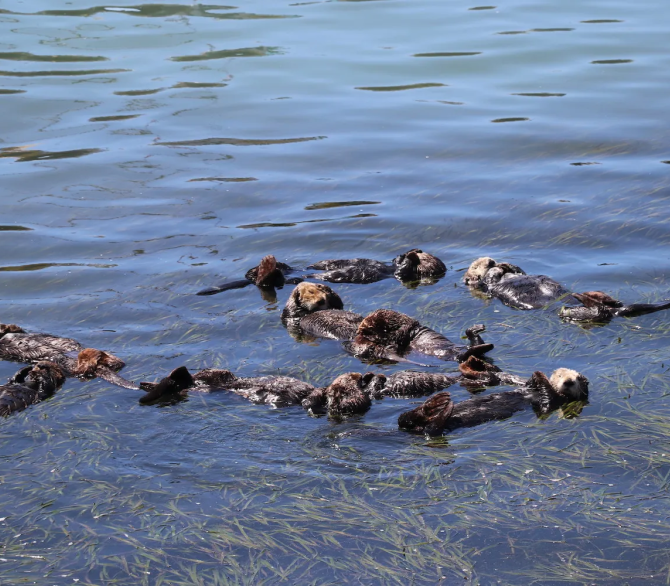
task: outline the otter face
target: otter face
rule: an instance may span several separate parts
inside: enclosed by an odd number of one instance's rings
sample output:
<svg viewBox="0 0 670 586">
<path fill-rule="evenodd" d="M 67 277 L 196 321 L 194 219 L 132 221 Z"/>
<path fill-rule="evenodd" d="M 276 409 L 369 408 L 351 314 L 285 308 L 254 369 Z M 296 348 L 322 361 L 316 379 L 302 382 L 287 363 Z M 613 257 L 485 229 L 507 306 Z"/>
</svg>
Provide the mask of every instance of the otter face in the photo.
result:
<svg viewBox="0 0 670 586">
<path fill-rule="evenodd" d="M 66 378 L 60 367 L 54 363 L 46 361 L 37 362 L 29 374 L 30 379 L 39 380 L 43 383 L 47 383 L 51 384 L 55 387 L 60 387 L 65 382 Z"/>
<path fill-rule="evenodd" d="M 284 312 L 290 317 L 301 317 L 318 311 L 330 309 L 343 309 L 343 304 L 339 295 L 326 285 L 302 282 L 293 290 L 288 301 Z"/>
<path fill-rule="evenodd" d="M 576 371 L 565 368 L 560 368 L 554 371 L 550 379 L 550 383 L 555 390 L 561 395 L 571 400 L 586 400 L 588 397 L 588 379 Z"/>
<path fill-rule="evenodd" d="M 481 257 L 473 262 L 465 273 L 463 280 L 465 284 L 472 287 L 476 287 L 480 286 L 487 272 L 491 269 L 496 266 L 496 262 L 491 257 Z"/>
</svg>

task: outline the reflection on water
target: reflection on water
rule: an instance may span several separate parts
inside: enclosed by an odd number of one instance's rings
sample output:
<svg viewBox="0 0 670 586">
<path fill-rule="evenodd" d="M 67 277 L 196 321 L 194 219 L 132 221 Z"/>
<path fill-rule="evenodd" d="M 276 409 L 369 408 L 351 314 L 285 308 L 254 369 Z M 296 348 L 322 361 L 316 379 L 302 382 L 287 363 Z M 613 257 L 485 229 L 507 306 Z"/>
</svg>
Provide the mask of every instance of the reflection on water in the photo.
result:
<svg viewBox="0 0 670 586">
<path fill-rule="evenodd" d="M 126 360 L 126 378 L 155 381 L 176 366 L 228 368 L 240 376 L 284 373 L 320 386 L 363 365 L 330 340 L 294 341 L 278 319 L 292 285 L 261 296 L 247 288 L 206 297 L 194 293 L 214 283 L 236 280 L 267 254 L 301 269 L 322 258 L 391 258 L 416 246 L 440 257 L 450 270 L 431 286 L 402 286 L 392 278 L 368 285 L 334 284 L 347 309 L 364 315 L 382 306 L 404 312 L 437 331 L 459 332 L 485 322 L 495 364 L 519 376 L 569 366 L 591 380 L 589 407 L 537 420 L 531 412 L 430 440 L 398 432 L 396 418 L 421 400 L 378 400 L 365 416 L 338 422 L 308 417 L 301 407 L 272 410 L 227 393 L 197 394 L 170 407 L 140 407 L 136 393 L 98 381 L 68 381 L 52 398 L 0 423 L 2 570 L 2 582 L 103 584 L 346 583 L 384 584 L 657 583 L 670 567 L 667 555 L 668 385 L 670 334 L 667 311 L 592 328 L 562 322 L 554 311 L 520 312 L 472 294 L 462 286 L 463 272 L 474 258 L 486 255 L 521 265 L 528 273 L 549 275 L 574 291 L 600 290 L 633 303 L 657 303 L 668 297 L 668 156 L 666 57 L 670 6 L 667 2 L 570 4 L 477 6 L 429 1 L 251 2 L 233 6 L 190 3 L 92 6 L 84 1 L 7 0 L 0 10 L 0 100 L 4 111 L 0 150 L 0 294 L 3 323 L 75 338 L 88 346 L 107 349 Z M 0 361 L 0 381 L 14 375 L 20 365 Z M 470 397 L 465 387 L 449 389 L 456 402 Z M 391 374 L 403 365 L 374 365 L 367 368 Z"/>
</svg>

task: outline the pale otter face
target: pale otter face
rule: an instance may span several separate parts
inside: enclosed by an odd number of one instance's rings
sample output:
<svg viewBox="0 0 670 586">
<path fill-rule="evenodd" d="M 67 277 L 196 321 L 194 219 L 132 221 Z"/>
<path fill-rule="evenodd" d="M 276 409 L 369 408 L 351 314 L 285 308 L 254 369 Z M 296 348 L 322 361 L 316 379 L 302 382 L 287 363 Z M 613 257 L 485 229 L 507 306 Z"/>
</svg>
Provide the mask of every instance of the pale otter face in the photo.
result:
<svg viewBox="0 0 670 586">
<path fill-rule="evenodd" d="M 343 309 L 343 304 L 341 298 L 329 287 L 325 285 L 306 282 L 302 282 L 294 289 L 287 304 L 287 309 L 291 309 L 294 315 L 304 316 L 318 311 L 330 309 Z"/>
<path fill-rule="evenodd" d="M 466 285 L 473 287 L 479 286 L 483 281 L 484 277 L 488 271 L 496 265 L 496 263 L 491 257 L 481 257 L 473 262 L 465 273 L 463 280 Z"/>
<path fill-rule="evenodd" d="M 588 397 L 588 379 L 576 371 L 565 368 L 560 368 L 554 371 L 550 379 L 550 383 L 555 390 L 563 396 L 572 400 L 586 400 Z"/>
</svg>

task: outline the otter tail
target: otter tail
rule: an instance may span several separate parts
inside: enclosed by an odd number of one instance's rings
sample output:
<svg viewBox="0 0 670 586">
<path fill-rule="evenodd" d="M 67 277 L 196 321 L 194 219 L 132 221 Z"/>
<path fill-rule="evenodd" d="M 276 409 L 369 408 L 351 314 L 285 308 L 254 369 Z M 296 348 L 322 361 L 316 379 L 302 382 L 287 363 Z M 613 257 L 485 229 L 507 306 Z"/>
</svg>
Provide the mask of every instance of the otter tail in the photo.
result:
<svg viewBox="0 0 670 586">
<path fill-rule="evenodd" d="M 196 295 L 204 296 L 205 295 L 211 295 L 230 290 L 236 289 L 240 289 L 252 284 L 252 282 L 246 279 L 244 280 L 232 281 L 230 282 L 203 289 L 197 292 Z"/>
<path fill-rule="evenodd" d="M 670 303 L 664 303 L 662 304 L 631 304 L 620 309 L 616 312 L 618 316 L 629 317 L 634 317 L 651 313 L 663 310 L 670 309 Z"/>
</svg>

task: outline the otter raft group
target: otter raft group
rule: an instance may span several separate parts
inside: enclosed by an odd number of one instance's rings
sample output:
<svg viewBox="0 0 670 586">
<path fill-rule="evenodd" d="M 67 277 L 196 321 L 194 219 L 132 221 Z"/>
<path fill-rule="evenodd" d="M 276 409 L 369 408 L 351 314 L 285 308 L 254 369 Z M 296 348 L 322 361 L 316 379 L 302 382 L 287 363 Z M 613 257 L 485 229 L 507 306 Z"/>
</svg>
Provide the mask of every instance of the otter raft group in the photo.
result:
<svg viewBox="0 0 670 586">
<path fill-rule="evenodd" d="M 198 295 L 211 295 L 255 284 L 265 298 L 274 298 L 274 289 L 295 284 L 280 317 L 289 334 L 297 339 L 307 336 L 341 341 L 342 350 L 365 363 L 406 363 L 413 367 L 387 376 L 377 372 L 333 373 L 333 380 L 327 387 L 317 387 L 288 376 L 238 377 L 229 370 L 209 368 L 192 373 L 183 365 L 156 382 L 133 383 L 118 374 L 126 363 L 111 352 L 88 348 L 73 339 L 45 333 L 32 333 L 15 324 L 0 324 L 0 359 L 27 364 L 0 388 L 0 415 L 7 416 L 52 396 L 69 376 L 84 379 L 100 377 L 117 386 L 144 391 L 138 402 L 143 405 L 174 403 L 191 392 L 231 391 L 257 404 L 280 408 L 300 405 L 309 416 L 340 419 L 365 413 L 375 402 L 386 398 L 427 397 L 419 406 L 398 416 L 398 429 L 432 436 L 505 418 L 530 407 L 540 416 L 574 402 L 587 403 L 589 388 L 587 376 L 567 368 L 559 368 L 549 376 L 538 370 L 525 379 L 502 371 L 487 358 L 495 346 L 481 338 L 486 325 L 474 324 L 465 331 L 466 345 L 458 344 L 403 313 L 381 307 L 365 316 L 346 309 L 337 291 L 321 282 L 366 284 L 394 278 L 406 284 L 435 282 L 448 271 L 441 259 L 416 248 L 387 262 L 364 258 L 321 260 L 300 271 L 267 255 L 241 279 L 199 290 Z M 518 266 L 483 256 L 471 263 L 464 276 L 463 285 L 518 310 L 538 310 L 559 304 L 557 319 L 578 322 L 605 323 L 616 317 L 632 317 L 670 308 L 670 303 L 656 304 L 624 303 L 601 291 L 573 292 L 546 275 L 528 275 Z M 438 372 L 419 361 L 424 355 L 455 364 L 450 372 Z M 472 393 L 472 398 L 454 403 L 446 389 L 457 382 Z M 500 385 L 513 386 L 513 390 L 494 393 L 480 393 L 484 388 Z"/>
</svg>

